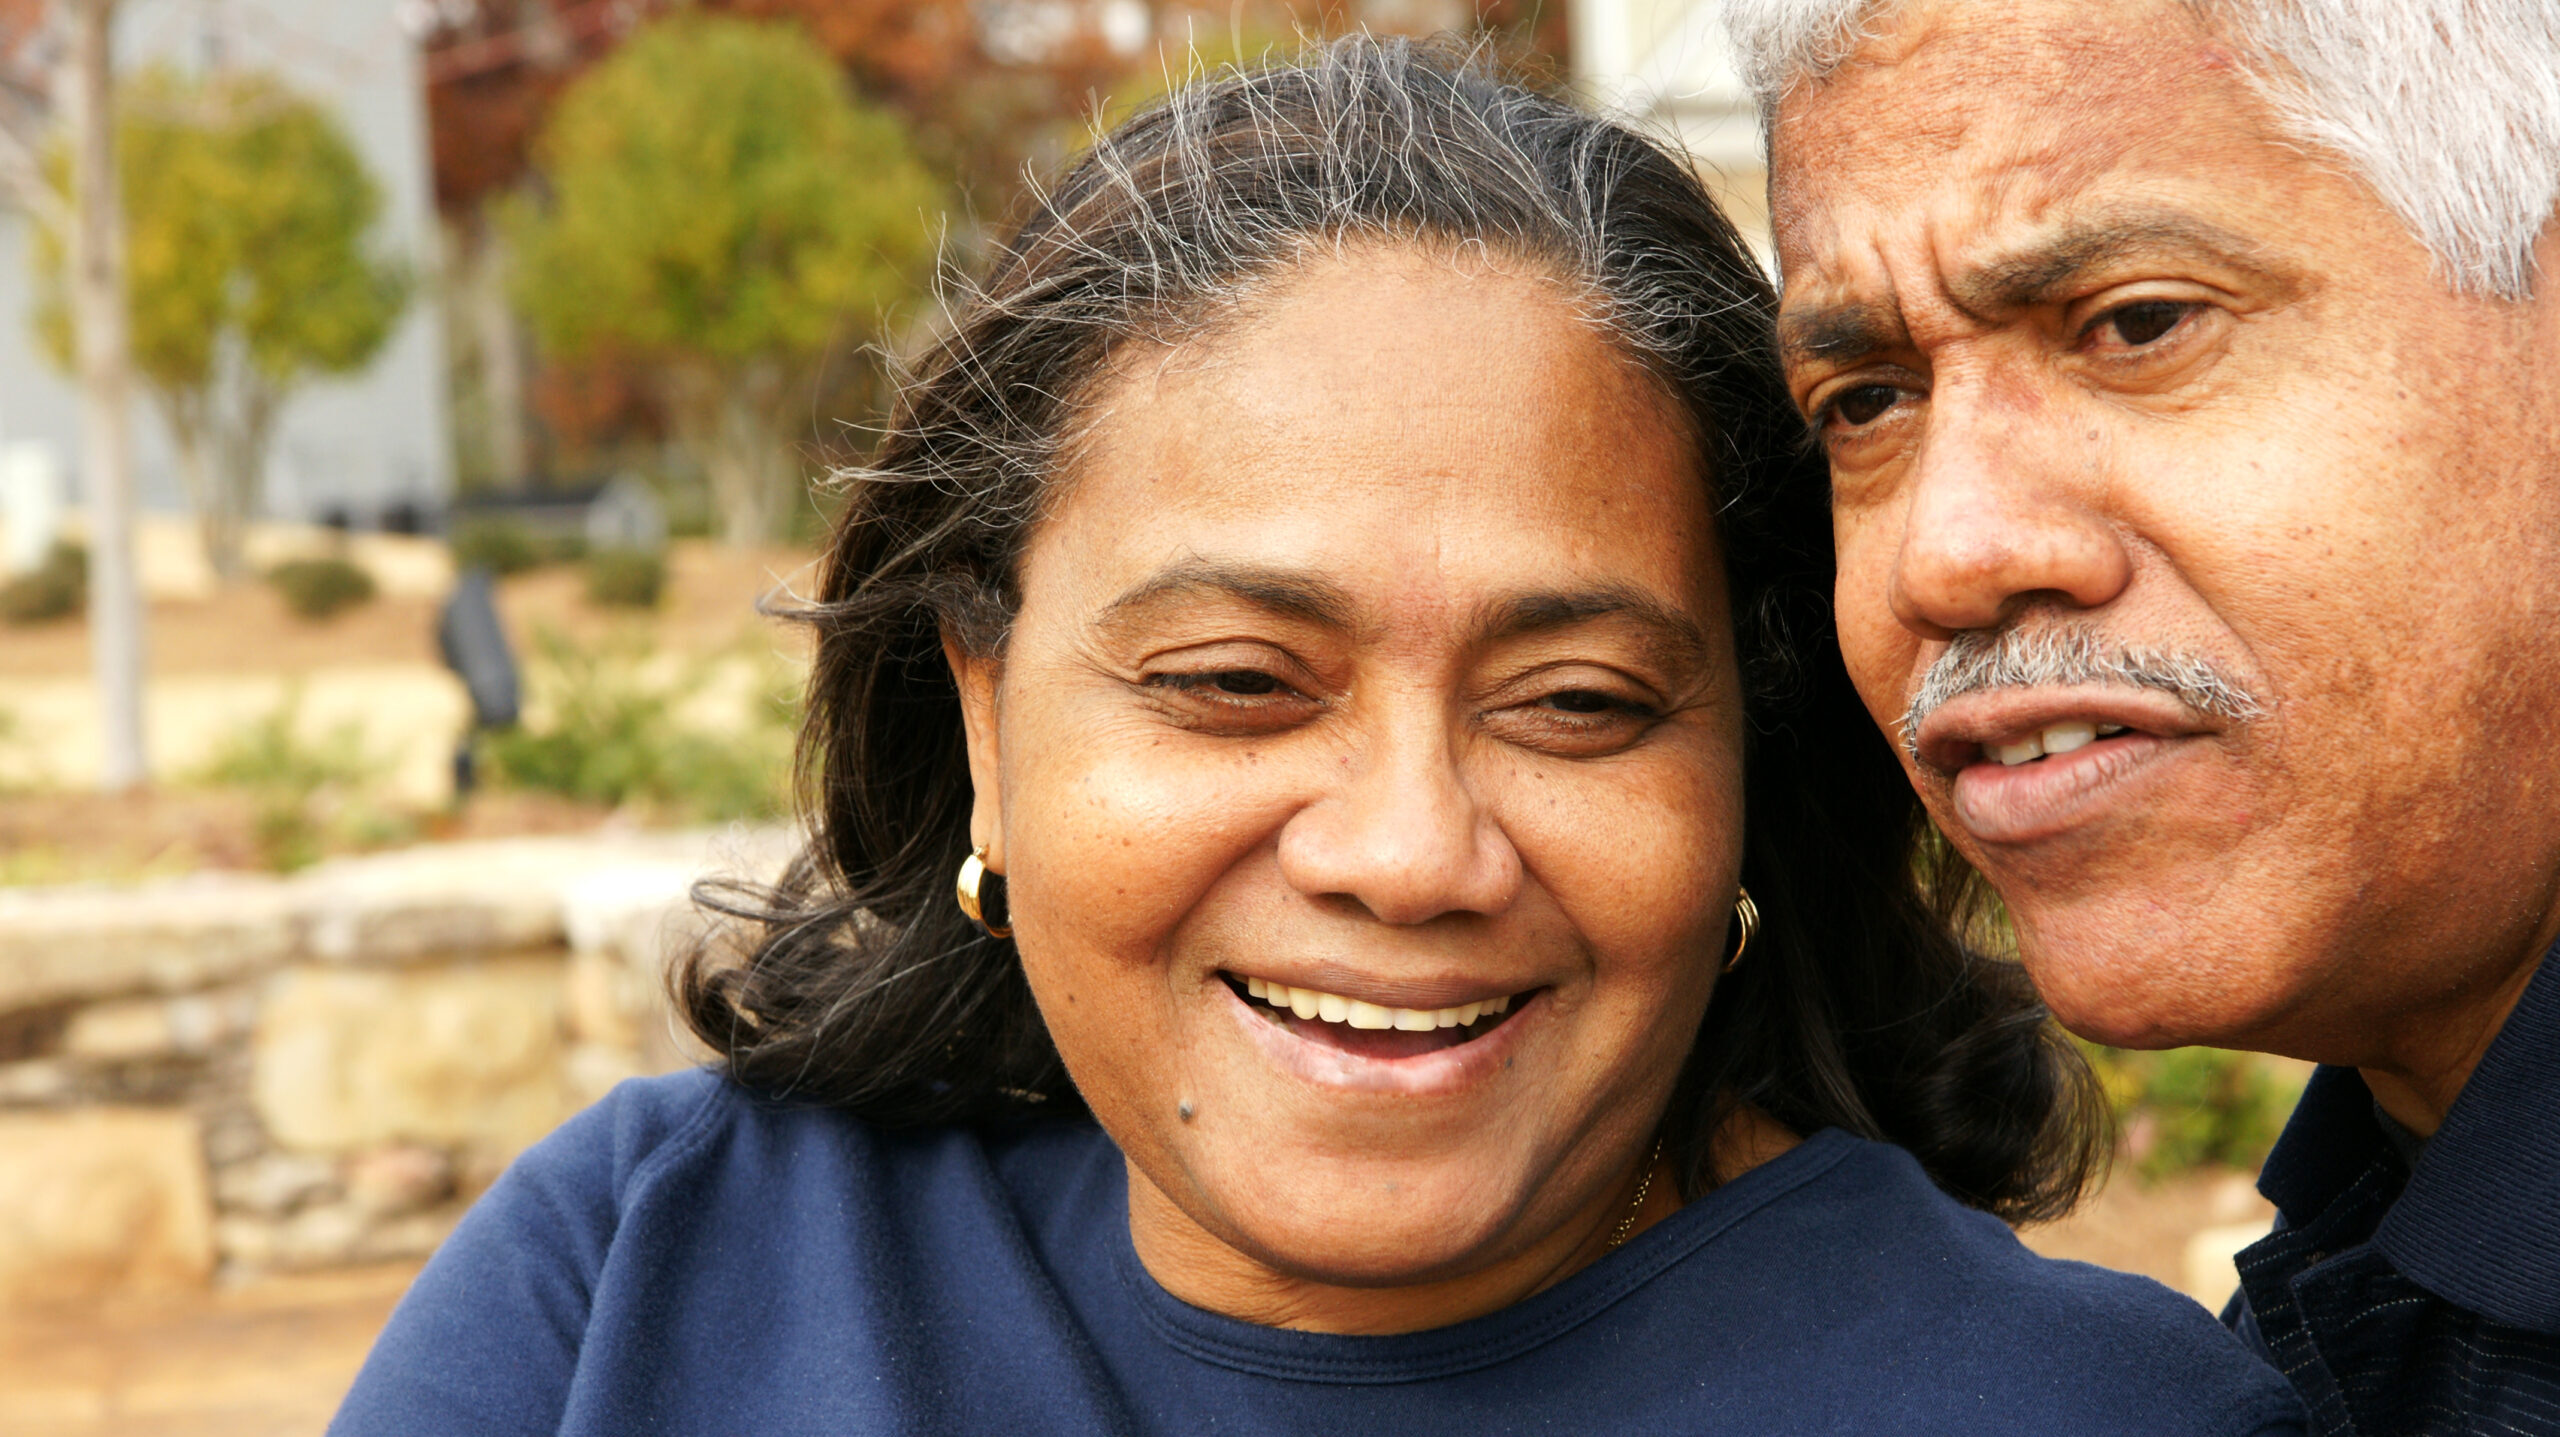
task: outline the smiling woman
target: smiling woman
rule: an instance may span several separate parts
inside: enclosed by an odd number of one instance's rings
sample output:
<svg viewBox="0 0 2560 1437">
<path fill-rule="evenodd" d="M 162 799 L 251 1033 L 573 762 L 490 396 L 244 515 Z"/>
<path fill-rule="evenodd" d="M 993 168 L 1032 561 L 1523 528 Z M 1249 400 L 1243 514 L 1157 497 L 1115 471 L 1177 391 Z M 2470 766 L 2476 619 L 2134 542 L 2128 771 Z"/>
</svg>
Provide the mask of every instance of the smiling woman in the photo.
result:
<svg viewBox="0 0 2560 1437">
<path fill-rule="evenodd" d="M 775 893 L 728 895 L 744 951 L 700 954 L 677 977 L 685 1012 L 726 1068 L 626 1087 L 518 1164 L 421 1279 L 342 1413 L 340 1431 L 1401 1431 L 1978 1430 L 1986 1403 L 2020 1431 L 2283 1431 L 2292 1399 L 2199 1311 L 2149 1284 L 2031 1258 L 1998 1220 L 2067 1208 L 2095 1161 L 2089 1083 L 2013 969 L 1970 955 L 1914 885 L 1915 800 L 1844 676 L 1828 625 L 1829 523 L 1775 358 L 1767 284 L 1688 171 L 1649 141 L 1444 53 L 1355 39 L 1279 67 L 1198 82 L 1107 138 L 1048 196 L 909 382 L 875 465 L 858 473 L 807 619 L 819 636 L 801 764 L 813 844 Z"/>
</svg>

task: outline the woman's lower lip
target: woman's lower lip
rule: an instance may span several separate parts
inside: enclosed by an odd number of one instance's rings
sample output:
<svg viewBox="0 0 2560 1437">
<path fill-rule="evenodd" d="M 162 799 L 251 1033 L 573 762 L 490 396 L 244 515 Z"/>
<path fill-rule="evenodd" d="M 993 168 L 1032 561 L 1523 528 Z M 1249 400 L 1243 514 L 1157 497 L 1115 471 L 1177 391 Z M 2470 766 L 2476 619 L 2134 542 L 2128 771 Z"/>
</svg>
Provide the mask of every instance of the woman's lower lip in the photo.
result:
<svg viewBox="0 0 2560 1437">
<path fill-rule="evenodd" d="M 1986 843 L 2019 844 L 2050 838 L 2091 821 L 2124 797 L 2127 783 L 2162 760 L 2184 742 L 2135 731 L 2098 740 L 2071 752 L 2011 767 L 1986 757 L 1962 768 L 1954 778 L 1952 798 L 1956 815 L 1971 835 Z"/>
<path fill-rule="evenodd" d="M 1545 1019 L 1548 995 L 1544 989 L 1519 997 L 1507 1019 L 1479 1038 L 1430 1051 L 1392 1058 L 1370 1057 L 1301 1036 L 1290 1026 L 1274 1021 L 1223 984 L 1216 985 L 1250 1040 L 1283 1071 L 1317 1086 L 1354 1091 L 1434 1096 L 1460 1091 L 1504 1069 L 1520 1044 L 1519 1034 Z"/>
</svg>

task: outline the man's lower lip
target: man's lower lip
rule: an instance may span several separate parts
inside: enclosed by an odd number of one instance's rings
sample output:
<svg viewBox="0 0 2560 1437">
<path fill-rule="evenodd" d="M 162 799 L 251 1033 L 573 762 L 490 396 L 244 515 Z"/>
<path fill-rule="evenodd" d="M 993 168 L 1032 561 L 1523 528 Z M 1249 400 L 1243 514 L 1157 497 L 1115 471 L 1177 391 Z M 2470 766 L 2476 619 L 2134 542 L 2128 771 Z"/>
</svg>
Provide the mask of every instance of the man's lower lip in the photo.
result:
<svg viewBox="0 0 2560 1437">
<path fill-rule="evenodd" d="M 1987 843 L 2025 843 L 2053 837 L 2094 820 L 2126 796 L 2126 785 L 2186 742 L 2140 733 L 2126 733 L 2097 741 L 2069 753 L 2011 766 L 1986 758 L 1967 765 L 1954 776 L 1952 797 L 1955 814 L 1972 836 Z"/>
<path fill-rule="evenodd" d="M 1283 1071 L 1318 1086 L 1359 1091 L 1421 1095 L 1445 1094 L 1469 1087 L 1505 1067 L 1519 1047 L 1523 1032 L 1544 1021 L 1549 995 L 1544 989 L 1518 997 L 1508 1019 L 1478 1039 L 1424 1053 L 1389 1059 L 1367 1057 L 1304 1038 L 1253 1009 L 1249 1001 L 1220 986 L 1248 1037 Z"/>
</svg>

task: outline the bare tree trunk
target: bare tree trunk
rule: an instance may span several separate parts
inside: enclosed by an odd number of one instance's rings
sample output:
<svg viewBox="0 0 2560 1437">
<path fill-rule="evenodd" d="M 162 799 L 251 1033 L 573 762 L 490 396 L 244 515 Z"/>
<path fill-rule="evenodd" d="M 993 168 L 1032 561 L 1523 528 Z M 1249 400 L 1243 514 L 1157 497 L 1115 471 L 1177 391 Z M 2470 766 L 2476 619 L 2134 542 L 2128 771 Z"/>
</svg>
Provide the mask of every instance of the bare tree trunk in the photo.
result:
<svg viewBox="0 0 2560 1437">
<path fill-rule="evenodd" d="M 148 778 L 143 717 L 143 623 L 133 543 L 134 498 L 127 425 L 130 362 L 121 210 L 115 161 L 111 36 L 116 0 L 62 0 L 70 40 L 69 108 L 73 130 L 73 223 L 69 226 L 72 281 L 70 298 L 82 405 L 82 467 L 90 511 L 89 612 L 95 678 L 103 716 L 103 788 L 111 793 L 135 790 Z"/>
<path fill-rule="evenodd" d="M 703 467 L 723 540 L 738 547 L 766 543 L 784 536 L 790 505 L 799 491 L 777 417 L 779 395 L 789 389 L 781 365 L 751 364 L 742 371 L 724 374 L 696 371 L 677 378 L 672 410 L 679 439 Z"/>
<path fill-rule="evenodd" d="M 227 582 L 246 576 L 245 537 L 248 526 L 261 510 L 266 467 L 275 418 L 284 398 L 278 388 L 255 373 L 244 356 L 234 408 L 219 435 L 217 478 L 220 488 L 217 570 Z"/>
<path fill-rule="evenodd" d="M 221 489 L 214 449 L 211 397 L 204 390 L 173 390 L 154 385 L 150 388 L 171 438 L 182 489 L 196 522 L 200 547 L 217 574 L 221 573 L 217 511 Z"/>
<path fill-rule="evenodd" d="M 781 537 L 787 516 L 780 437 L 766 416 L 756 382 L 750 380 L 723 388 L 719 410 L 718 447 L 731 474 L 734 510 L 738 517 L 735 531 L 726 536 L 733 545 L 766 543 Z"/>
<path fill-rule="evenodd" d="M 466 291 L 480 363 L 478 376 L 484 410 L 491 467 L 502 488 L 523 484 L 531 471 L 525 412 L 525 364 L 520 324 L 504 288 L 508 256 L 501 233 L 484 209 L 473 220 L 473 242 L 468 250 Z"/>
</svg>

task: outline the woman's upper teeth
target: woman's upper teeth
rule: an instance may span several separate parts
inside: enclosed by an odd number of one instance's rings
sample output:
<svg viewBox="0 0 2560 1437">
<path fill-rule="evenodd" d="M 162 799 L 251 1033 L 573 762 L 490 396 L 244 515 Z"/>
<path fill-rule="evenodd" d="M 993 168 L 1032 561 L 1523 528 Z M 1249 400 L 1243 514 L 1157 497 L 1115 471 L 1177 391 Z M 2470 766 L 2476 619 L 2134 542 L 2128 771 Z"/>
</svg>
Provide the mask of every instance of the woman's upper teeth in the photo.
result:
<svg viewBox="0 0 2560 1437">
<path fill-rule="evenodd" d="M 1244 979 L 1249 996 L 1290 1011 L 1302 1019 L 1318 1019 L 1364 1029 L 1420 1031 L 1471 1024 L 1481 1016 L 1506 1012 L 1511 1001 L 1509 996 L 1430 1010 L 1388 1007 L 1302 987 L 1295 988 L 1249 975 Z"/>
<path fill-rule="evenodd" d="M 2126 725 L 2072 720 L 2057 722 L 2008 742 L 1985 745 L 1989 756 L 2006 766 L 2015 766 L 2052 754 L 2068 753 L 2099 738 L 2126 732 Z"/>
</svg>

